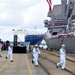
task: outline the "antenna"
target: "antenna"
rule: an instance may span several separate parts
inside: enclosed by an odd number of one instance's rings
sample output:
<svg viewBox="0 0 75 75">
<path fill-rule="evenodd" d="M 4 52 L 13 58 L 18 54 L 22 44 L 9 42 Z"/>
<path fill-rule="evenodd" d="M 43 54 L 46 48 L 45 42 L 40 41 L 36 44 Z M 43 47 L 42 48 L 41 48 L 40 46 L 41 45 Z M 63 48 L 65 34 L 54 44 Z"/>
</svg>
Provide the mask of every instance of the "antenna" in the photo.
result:
<svg viewBox="0 0 75 75">
<path fill-rule="evenodd" d="M 34 29 L 35 29 L 35 35 L 37 33 L 36 29 L 37 29 L 36 25 Z"/>
</svg>

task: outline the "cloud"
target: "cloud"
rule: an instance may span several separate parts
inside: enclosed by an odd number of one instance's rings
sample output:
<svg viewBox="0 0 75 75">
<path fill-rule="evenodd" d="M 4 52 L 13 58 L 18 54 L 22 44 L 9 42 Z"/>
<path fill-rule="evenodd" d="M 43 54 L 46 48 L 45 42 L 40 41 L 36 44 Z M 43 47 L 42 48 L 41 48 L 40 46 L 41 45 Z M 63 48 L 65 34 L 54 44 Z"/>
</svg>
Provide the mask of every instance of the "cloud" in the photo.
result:
<svg viewBox="0 0 75 75">
<path fill-rule="evenodd" d="M 29 27 L 28 26 L 30 27 L 30 25 L 33 25 L 31 26 L 32 28 L 34 23 L 34 26 L 36 24 L 37 26 L 38 22 L 37 24 L 38 20 L 40 23 L 40 20 L 43 20 L 40 18 L 44 18 L 42 16 L 43 12 L 42 11 L 44 1 L 42 0 L 43 1 L 38 0 L 33 2 L 32 0 L 2 0 L 4 1 L 0 0 L 2 7 L 1 5 L 2 9 L 0 13 L 0 25 L 4 26 L 2 25 L 9 26 L 13 26 L 17 25 L 15 26 L 19 25 L 17 26 L 25 24 L 25 26 Z M 41 5 L 42 3 L 42 7 Z"/>
<path fill-rule="evenodd" d="M 48 8 L 48 4 L 47 4 L 46 0 L 0 0 L 0 28 L 1 30 L 0 37 L 1 35 L 3 40 L 8 40 L 6 39 L 13 40 L 11 39 L 12 37 L 10 36 L 13 36 L 12 31 L 12 29 L 18 30 L 19 29 L 25 29 L 34 30 L 35 26 L 39 32 L 40 31 L 42 30 L 42 32 L 45 32 L 47 30 L 44 26 L 44 22 L 43 24 L 44 19 L 48 18 L 47 17 Z M 1 34 L 2 33 L 4 34 Z"/>
<path fill-rule="evenodd" d="M 30 8 L 27 9 L 27 11 L 23 11 L 22 16 L 23 14 L 24 20 L 23 18 L 24 22 L 24 25 L 27 25 L 24 27 L 28 27 L 32 28 L 36 26 L 36 27 L 40 28 L 44 27 L 44 26 L 43 22 L 46 17 L 47 17 L 47 13 L 46 10 L 42 9 L 45 8 L 46 9 L 47 8 L 45 3 L 44 2 L 44 1 L 41 2 L 35 5 L 30 7 Z"/>
</svg>

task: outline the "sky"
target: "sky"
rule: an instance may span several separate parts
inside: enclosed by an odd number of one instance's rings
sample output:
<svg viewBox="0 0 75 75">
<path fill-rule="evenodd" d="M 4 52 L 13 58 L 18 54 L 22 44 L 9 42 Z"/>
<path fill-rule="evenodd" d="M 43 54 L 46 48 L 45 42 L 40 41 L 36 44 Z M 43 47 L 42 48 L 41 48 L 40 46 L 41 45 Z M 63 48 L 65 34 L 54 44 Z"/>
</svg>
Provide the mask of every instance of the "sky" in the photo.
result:
<svg viewBox="0 0 75 75">
<path fill-rule="evenodd" d="M 41 34 L 41 33 L 45 33 L 47 30 L 48 29 L 44 27 L 44 23 L 43 23 L 45 19 L 49 19 L 49 17 L 47 17 L 47 15 L 49 7 L 46 1 L 47 0 L 0 0 L 0 37 L 2 40 L 3 41 L 8 41 L 6 40 L 13 41 L 13 36 L 14 34 L 18 34 L 19 39 L 23 41 L 24 41 L 24 38 L 26 34 L 34 34 L 35 32 Z M 52 0 L 52 8 L 54 4 L 59 4 L 61 0 Z M 13 30 L 14 28 L 14 32 Z"/>
</svg>

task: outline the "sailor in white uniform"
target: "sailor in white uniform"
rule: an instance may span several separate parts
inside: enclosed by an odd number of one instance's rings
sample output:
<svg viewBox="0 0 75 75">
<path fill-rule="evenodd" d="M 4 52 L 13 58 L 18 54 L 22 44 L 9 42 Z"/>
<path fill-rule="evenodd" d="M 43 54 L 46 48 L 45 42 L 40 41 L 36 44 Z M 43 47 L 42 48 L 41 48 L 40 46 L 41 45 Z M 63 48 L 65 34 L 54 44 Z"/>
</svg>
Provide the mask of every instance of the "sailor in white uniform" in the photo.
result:
<svg viewBox="0 0 75 75">
<path fill-rule="evenodd" d="M 12 50 L 13 46 L 11 43 L 8 47 L 8 53 L 6 57 L 6 60 L 9 56 L 11 61 L 12 63 L 13 61 L 12 52 L 13 48 Z"/>
<path fill-rule="evenodd" d="M 2 43 L 0 43 L 0 51 L 2 51 Z M 0 57 L 2 57 L 2 55 L 0 53 Z"/>
<path fill-rule="evenodd" d="M 2 44 L 0 42 L 0 52 L 2 48 Z"/>
<path fill-rule="evenodd" d="M 38 45 L 34 45 L 36 46 L 33 48 L 33 63 L 34 61 L 36 68 L 38 65 L 38 58 L 40 54 L 40 49 L 39 51 Z"/>
<path fill-rule="evenodd" d="M 64 70 L 66 62 L 65 55 L 66 57 L 65 45 L 66 44 L 62 44 L 61 46 L 60 53 L 60 62 L 57 63 L 56 67 L 58 68 L 59 65 L 62 65 L 61 69 Z"/>
</svg>

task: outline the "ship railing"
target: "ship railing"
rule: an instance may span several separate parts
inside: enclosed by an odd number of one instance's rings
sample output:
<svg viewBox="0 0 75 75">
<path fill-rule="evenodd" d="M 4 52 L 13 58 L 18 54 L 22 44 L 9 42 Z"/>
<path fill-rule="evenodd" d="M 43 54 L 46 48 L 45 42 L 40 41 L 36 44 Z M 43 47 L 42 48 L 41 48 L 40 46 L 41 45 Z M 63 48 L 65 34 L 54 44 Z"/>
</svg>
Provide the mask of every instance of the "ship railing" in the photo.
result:
<svg viewBox="0 0 75 75">
<path fill-rule="evenodd" d="M 72 20 L 68 23 L 70 26 L 70 30 L 74 32 L 75 32 L 75 19 L 73 20 Z"/>
<path fill-rule="evenodd" d="M 74 36 L 74 33 L 72 32 L 68 33 L 65 33 L 56 35 L 52 35 L 51 38 L 55 38 L 62 37 L 67 37 Z"/>
<path fill-rule="evenodd" d="M 53 26 L 53 28 L 66 28 L 66 26 L 64 25 L 60 26 Z"/>
<path fill-rule="evenodd" d="M 72 20 L 68 23 L 70 24 L 75 23 L 75 18 L 74 20 Z"/>
<path fill-rule="evenodd" d="M 52 35 L 51 38 L 58 38 L 60 36 L 58 35 Z"/>
<path fill-rule="evenodd" d="M 66 26 L 67 24 L 65 20 L 53 20 L 52 22 L 54 26 L 64 26 L 62 25 Z"/>
<path fill-rule="evenodd" d="M 60 34 L 59 33 L 59 37 L 62 36 L 73 36 L 73 32 L 68 33 Z"/>
<path fill-rule="evenodd" d="M 65 22 L 65 20 L 53 20 L 53 22 Z"/>
<path fill-rule="evenodd" d="M 55 22 L 65 22 L 65 20 L 53 20 L 51 21 L 45 20 L 44 23 L 50 25 Z"/>
<path fill-rule="evenodd" d="M 51 21 L 47 21 L 43 23 L 45 23 L 49 25 L 55 22 L 65 22 L 65 20 L 55 20 Z"/>
</svg>

